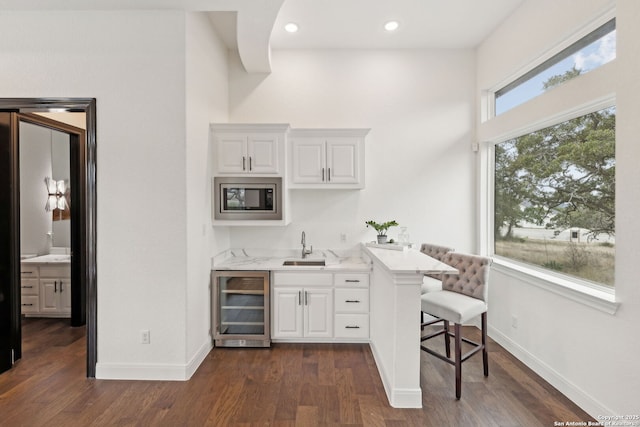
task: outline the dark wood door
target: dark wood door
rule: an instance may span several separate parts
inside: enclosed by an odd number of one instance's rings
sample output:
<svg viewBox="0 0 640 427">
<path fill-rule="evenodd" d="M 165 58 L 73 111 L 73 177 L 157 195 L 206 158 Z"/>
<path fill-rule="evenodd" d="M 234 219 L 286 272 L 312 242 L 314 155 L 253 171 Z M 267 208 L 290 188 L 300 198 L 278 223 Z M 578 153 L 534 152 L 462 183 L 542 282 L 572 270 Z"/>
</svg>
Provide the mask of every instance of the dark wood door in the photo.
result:
<svg viewBox="0 0 640 427">
<path fill-rule="evenodd" d="M 20 311 L 19 280 L 19 260 L 14 258 L 20 254 L 18 233 L 19 227 L 19 212 L 18 178 L 18 146 L 14 131 L 17 124 L 16 113 L 0 112 L 0 373 L 10 369 L 14 362 L 21 357 Z"/>
</svg>

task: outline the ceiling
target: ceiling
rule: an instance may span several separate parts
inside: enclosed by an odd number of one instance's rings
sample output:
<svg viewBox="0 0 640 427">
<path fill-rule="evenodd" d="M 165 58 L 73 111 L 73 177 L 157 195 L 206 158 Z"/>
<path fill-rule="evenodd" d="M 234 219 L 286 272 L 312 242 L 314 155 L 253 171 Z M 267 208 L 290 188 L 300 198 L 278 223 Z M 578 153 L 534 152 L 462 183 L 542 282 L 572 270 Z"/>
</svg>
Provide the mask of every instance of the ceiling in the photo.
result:
<svg viewBox="0 0 640 427">
<path fill-rule="evenodd" d="M 400 49 L 423 48 L 473 48 L 480 44 L 494 29 L 522 4 L 525 0 L 281 0 L 282 5 L 275 6 L 277 11 L 267 44 L 267 50 L 272 49 Z M 270 68 L 269 59 L 252 69 L 245 61 L 247 55 L 242 52 L 247 40 L 239 43 L 237 36 L 247 32 L 247 28 L 241 28 L 236 25 L 240 16 L 234 12 L 211 12 L 210 17 L 222 39 L 230 49 L 238 49 L 247 71 L 269 72 Z M 397 20 L 401 26 L 394 33 L 386 32 L 383 27 L 388 20 Z M 299 32 L 287 33 L 283 27 L 291 21 L 299 26 Z"/>
<path fill-rule="evenodd" d="M 355 49 L 457 48 L 473 48 L 479 44 L 525 0 L 0 0 L 0 10 L 112 10 L 123 9 L 134 10 L 179 9 L 209 13 L 212 22 L 228 47 L 238 51 L 247 72 L 270 72 L 270 49 L 308 49 L 312 48 Z M 382 25 L 389 20 L 397 20 L 400 24 L 399 30 L 392 33 L 385 32 Z M 297 33 L 286 33 L 283 28 L 287 22 L 295 22 L 300 28 Z"/>
<path fill-rule="evenodd" d="M 277 16 L 271 36 L 271 48 L 276 49 L 309 48 L 473 48 L 482 41 L 521 4 L 524 0 L 285 0 Z M 401 26 L 393 33 L 386 32 L 383 27 L 388 20 L 397 20 Z M 299 32 L 292 34 L 284 31 L 284 24 L 294 21 L 299 27 Z"/>
</svg>

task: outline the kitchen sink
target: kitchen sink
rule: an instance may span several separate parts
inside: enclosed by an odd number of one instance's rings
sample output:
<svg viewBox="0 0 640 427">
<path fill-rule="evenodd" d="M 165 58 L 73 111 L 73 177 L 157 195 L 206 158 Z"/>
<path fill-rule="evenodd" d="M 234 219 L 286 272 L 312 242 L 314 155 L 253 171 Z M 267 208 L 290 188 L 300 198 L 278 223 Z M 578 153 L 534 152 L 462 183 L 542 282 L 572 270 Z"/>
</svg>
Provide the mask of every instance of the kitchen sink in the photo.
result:
<svg viewBox="0 0 640 427">
<path fill-rule="evenodd" d="M 325 266 L 325 260 L 288 260 L 284 261 L 283 266 Z"/>
</svg>

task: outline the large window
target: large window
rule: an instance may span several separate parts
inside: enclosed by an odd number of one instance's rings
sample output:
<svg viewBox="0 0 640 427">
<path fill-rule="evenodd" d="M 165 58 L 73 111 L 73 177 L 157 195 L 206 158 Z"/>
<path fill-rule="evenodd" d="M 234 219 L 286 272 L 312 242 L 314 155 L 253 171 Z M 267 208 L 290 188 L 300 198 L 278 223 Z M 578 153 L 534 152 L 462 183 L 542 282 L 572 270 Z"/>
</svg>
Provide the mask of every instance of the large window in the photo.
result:
<svg viewBox="0 0 640 427">
<path fill-rule="evenodd" d="M 615 229 L 615 107 L 608 107 L 495 145 L 494 214 L 494 254 L 599 284 L 613 287 L 614 281 Z"/>
</svg>

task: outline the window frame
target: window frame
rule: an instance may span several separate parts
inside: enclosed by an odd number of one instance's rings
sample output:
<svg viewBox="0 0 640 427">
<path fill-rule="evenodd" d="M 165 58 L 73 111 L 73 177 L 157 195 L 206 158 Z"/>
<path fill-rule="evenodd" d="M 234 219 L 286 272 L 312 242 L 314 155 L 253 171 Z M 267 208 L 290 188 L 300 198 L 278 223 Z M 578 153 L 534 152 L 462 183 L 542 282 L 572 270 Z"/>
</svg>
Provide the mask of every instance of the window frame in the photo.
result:
<svg viewBox="0 0 640 427">
<path fill-rule="evenodd" d="M 575 277 L 555 273 L 550 270 L 534 266 L 504 257 L 495 254 L 494 228 L 495 146 L 508 140 L 555 125 L 609 107 L 616 106 L 615 84 L 595 92 L 587 100 L 569 96 L 570 104 L 557 108 L 548 114 L 538 114 L 540 105 L 552 101 L 558 96 L 572 95 L 574 89 L 566 87 L 542 94 L 500 115 L 495 115 L 495 92 L 568 47 L 615 17 L 614 11 L 610 11 L 592 22 L 530 63 L 526 69 L 522 68 L 508 80 L 504 80 L 481 94 L 480 101 L 481 122 L 479 131 L 480 145 L 482 154 L 479 159 L 480 178 L 478 182 L 480 215 L 478 219 L 480 251 L 494 258 L 494 271 L 515 278 L 529 284 L 566 297 L 577 302 L 610 314 L 615 314 L 620 303 L 616 302 L 615 288 L 597 284 Z M 609 63 L 573 79 L 567 84 L 560 86 L 574 86 L 589 85 L 594 79 L 607 80 L 615 70 L 615 59 Z M 520 116 L 511 127 L 513 115 Z"/>
</svg>

